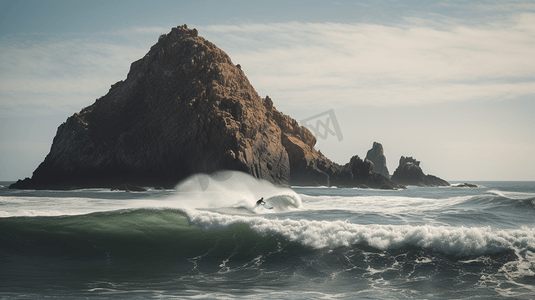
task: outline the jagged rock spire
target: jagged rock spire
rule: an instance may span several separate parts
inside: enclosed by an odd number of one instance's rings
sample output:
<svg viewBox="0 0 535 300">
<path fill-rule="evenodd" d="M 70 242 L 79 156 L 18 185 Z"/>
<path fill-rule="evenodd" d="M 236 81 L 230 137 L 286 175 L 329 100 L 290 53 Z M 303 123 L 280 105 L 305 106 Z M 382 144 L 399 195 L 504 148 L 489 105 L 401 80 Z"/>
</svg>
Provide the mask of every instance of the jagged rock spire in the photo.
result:
<svg viewBox="0 0 535 300">
<path fill-rule="evenodd" d="M 374 141 L 373 145 L 372 149 L 371 149 L 367 152 L 366 159 L 371 161 L 373 163 L 374 167 L 374 171 L 390 179 L 390 175 L 386 164 L 386 157 L 384 154 L 383 146 L 379 143 Z"/>
</svg>

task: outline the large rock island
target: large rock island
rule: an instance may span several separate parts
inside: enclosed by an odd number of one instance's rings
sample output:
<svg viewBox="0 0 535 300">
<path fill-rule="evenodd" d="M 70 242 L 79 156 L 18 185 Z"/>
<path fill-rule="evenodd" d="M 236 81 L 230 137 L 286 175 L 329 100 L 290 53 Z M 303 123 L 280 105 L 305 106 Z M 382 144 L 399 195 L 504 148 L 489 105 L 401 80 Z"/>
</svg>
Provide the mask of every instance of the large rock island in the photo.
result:
<svg viewBox="0 0 535 300">
<path fill-rule="evenodd" d="M 262 98 L 257 94 L 239 65 L 235 65 L 227 54 L 210 42 L 199 36 L 196 29 L 189 29 L 184 25 L 172 29 L 170 33 L 162 36 L 144 57 L 132 64 L 126 79 L 112 85 L 108 93 L 89 106 L 70 117 L 58 129 L 49 153 L 30 178 L 16 182 L 11 188 L 42 189 L 65 189 L 95 187 L 111 187 L 127 184 L 172 187 L 187 176 L 198 172 L 207 173 L 224 169 L 242 171 L 280 185 L 336 185 L 353 187 L 363 184 L 378 188 L 398 188 L 388 178 L 373 171 L 374 165 L 355 156 L 345 165 L 338 165 L 314 149 L 316 139 L 310 131 L 276 109 L 269 97 Z"/>
</svg>

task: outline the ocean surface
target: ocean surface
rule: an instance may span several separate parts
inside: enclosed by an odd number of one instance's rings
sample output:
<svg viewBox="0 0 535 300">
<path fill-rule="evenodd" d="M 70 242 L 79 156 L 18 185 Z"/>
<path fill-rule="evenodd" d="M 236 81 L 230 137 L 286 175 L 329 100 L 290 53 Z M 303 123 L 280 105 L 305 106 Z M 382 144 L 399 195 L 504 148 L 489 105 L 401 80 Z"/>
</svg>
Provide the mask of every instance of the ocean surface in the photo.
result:
<svg viewBox="0 0 535 300">
<path fill-rule="evenodd" d="M 223 172 L 213 175 L 194 175 L 171 190 L 150 189 L 144 193 L 90 189 L 70 191 L 9 190 L 7 181 L 0 184 L 0 299 L 249 299 L 535 299 L 535 182 L 473 182 L 478 188 L 443 187 L 439 188 L 410 187 L 406 190 L 388 190 L 305 187 L 280 188 L 237 172 Z M 255 205 L 262 196 L 267 204 Z"/>
</svg>

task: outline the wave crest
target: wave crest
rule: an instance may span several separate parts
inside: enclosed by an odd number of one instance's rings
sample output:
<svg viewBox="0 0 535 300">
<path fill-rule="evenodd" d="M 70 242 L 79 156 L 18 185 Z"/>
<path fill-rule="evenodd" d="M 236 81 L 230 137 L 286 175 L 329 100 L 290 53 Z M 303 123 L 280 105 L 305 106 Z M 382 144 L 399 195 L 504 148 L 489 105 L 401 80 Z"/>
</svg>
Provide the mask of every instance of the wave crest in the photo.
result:
<svg viewBox="0 0 535 300">
<path fill-rule="evenodd" d="M 279 235 L 290 241 L 299 243 L 305 246 L 315 248 L 332 248 L 362 244 L 366 244 L 380 250 L 384 250 L 408 246 L 413 246 L 435 250 L 447 254 L 462 256 L 495 253 L 506 250 L 528 249 L 535 250 L 535 229 L 526 227 L 516 230 L 500 230 L 487 227 L 468 228 L 464 227 L 393 225 L 366 225 L 352 224 L 345 221 L 341 221 L 273 220 L 257 217 L 232 216 L 206 212 L 191 211 L 186 214 L 190 225 L 197 226 L 205 231 L 224 230 L 234 224 L 242 223 L 247 225 L 255 232 L 263 236 L 270 235 Z"/>
</svg>

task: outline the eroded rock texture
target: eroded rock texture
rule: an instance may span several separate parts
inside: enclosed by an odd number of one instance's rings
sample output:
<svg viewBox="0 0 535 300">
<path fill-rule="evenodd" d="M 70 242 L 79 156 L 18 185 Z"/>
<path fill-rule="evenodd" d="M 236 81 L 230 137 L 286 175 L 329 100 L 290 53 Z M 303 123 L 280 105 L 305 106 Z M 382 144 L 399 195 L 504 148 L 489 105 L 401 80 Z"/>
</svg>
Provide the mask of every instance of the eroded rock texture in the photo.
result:
<svg viewBox="0 0 535 300">
<path fill-rule="evenodd" d="M 401 156 L 398 167 L 392 175 L 391 180 L 397 184 L 402 185 L 427 186 L 427 187 L 440 186 L 450 186 L 450 184 L 446 181 L 433 175 L 425 175 L 420 166 L 420 162 L 415 159 L 411 157 L 407 157 Z"/>
<path fill-rule="evenodd" d="M 390 175 L 387 166 L 386 162 L 386 158 L 384 154 L 383 146 L 380 143 L 374 142 L 372 148 L 367 152 L 366 159 L 370 161 L 374 164 L 374 171 L 390 179 Z"/>
</svg>

